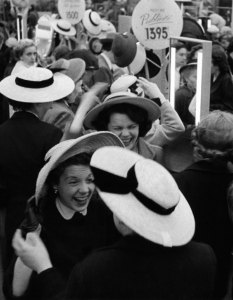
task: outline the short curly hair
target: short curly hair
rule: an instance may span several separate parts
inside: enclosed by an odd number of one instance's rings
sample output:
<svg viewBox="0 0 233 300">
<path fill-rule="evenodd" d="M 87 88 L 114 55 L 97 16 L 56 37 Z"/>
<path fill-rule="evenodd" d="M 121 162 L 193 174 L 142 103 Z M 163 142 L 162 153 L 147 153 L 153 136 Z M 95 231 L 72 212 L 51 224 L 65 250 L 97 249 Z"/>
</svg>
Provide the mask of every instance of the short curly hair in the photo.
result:
<svg viewBox="0 0 233 300">
<path fill-rule="evenodd" d="M 212 60 L 213 64 L 219 67 L 220 72 L 225 74 L 226 73 L 230 73 L 230 68 L 228 62 L 227 55 L 225 51 L 222 46 L 215 44 L 212 47 Z"/>
<path fill-rule="evenodd" d="M 104 131 L 108 130 L 108 125 L 112 114 L 117 113 L 124 114 L 128 116 L 130 120 L 131 120 L 139 125 L 139 137 L 144 137 L 146 134 L 150 129 L 152 125 L 152 122 L 148 120 L 148 114 L 146 110 L 135 105 L 126 103 L 122 103 L 120 104 L 116 104 L 109 107 L 100 112 L 97 118 L 92 122 L 97 131 Z"/>
<path fill-rule="evenodd" d="M 29 39 L 22 39 L 22 41 L 21 39 L 13 49 L 13 54 L 16 60 L 19 61 L 21 56 L 23 55 L 25 49 L 29 47 L 35 46 L 36 48 L 36 46 L 33 40 Z"/>
<path fill-rule="evenodd" d="M 192 141 L 194 158 L 198 160 L 203 159 L 207 159 L 212 161 L 216 163 L 222 163 L 233 162 L 233 114 L 228 112 L 216 110 L 212 112 L 203 119 L 200 123 L 192 132 L 191 137 Z"/>
</svg>

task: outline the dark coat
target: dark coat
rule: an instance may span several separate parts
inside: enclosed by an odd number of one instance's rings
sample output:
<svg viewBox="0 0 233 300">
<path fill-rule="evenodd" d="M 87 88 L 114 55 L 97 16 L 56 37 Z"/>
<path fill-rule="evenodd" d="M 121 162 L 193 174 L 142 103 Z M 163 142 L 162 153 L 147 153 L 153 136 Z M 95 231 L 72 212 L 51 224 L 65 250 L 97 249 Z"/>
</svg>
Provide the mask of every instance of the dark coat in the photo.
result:
<svg viewBox="0 0 233 300">
<path fill-rule="evenodd" d="M 189 125 L 193 125 L 195 124 L 195 120 L 194 116 L 190 113 L 188 108 L 189 108 L 190 103 L 195 94 L 194 92 L 185 85 L 184 85 L 177 90 L 175 94 L 175 109 L 185 126 Z"/>
<path fill-rule="evenodd" d="M 34 115 L 28 112 L 21 111 L 14 113 L 11 119 L 10 119 L 0 126 L 0 188 L 0 206 L 6 206 L 6 236 L 8 244 L 11 245 L 12 237 L 17 227 L 20 225 L 24 218 L 24 212 L 28 198 L 34 194 L 37 177 L 40 170 L 44 164 L 44 157 L 48 150 L 59 142 L 62 136 L 62 132 L 54 126 L 41 121 Z"/>
<path fill-rule="evenodd" d="M 81 263 L 76 266 L 69 279 L 66 289 L 66 294 L 65 299 L 155 299 L 171 299 L 178 300 L 205 299 L 210 299 L 213 289 L 215 269 L 215 257 L 211 248 L 206 245 L 195 243 L 190 243 L 181 247 L 175 247 L 169 248 L 158 245 L 135 235 L 125 237 L 120 240 L 114 245 L 110 247 L 103 248 L 94 252 Z M 46 297 L 53 294 L 52 289 L 56 294 L 59 286 L 62 291 L 62 284 L 55 269 L 51 268 L 41 273 L 38 277 L 37 293 L 42 293 L 41 299 L 47 299 Z M 42 288 L 49 285 L 51 287 L 47 290 Z"/>
<path fill-rule="evenodd" d="M 177 183 L 179 188 L 191 206 L 196 222 L 196 228 L 193 240 L 208 244 L 214 250 L 217 260 L 218 265 L 217 274 L 216 290 L 215 297 L 223 297 L 226 290 L 227 278 L 229 269 L 232 241 L 232 226 L 229 219 L 227 200 L 227 190 L 230 183 L 233 179 L 233 174 L 228 171 L 226 166 L 217 166 L 210 162 L 204 160 L 194 163 L 185 170 L 179 173 L 173 175 Z"/>
</svg>

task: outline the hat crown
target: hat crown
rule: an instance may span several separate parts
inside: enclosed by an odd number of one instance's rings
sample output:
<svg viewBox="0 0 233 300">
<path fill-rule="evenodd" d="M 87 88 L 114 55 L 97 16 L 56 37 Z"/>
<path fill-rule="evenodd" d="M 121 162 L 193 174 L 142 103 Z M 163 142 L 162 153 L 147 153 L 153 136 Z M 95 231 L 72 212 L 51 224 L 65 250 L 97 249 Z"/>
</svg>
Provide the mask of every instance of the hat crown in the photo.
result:
<svg viewBox="0 0 233 300">
<path fill-rule="evenodd" d="M 66 20 L 60 19 L 59 19 L 57 23 L 57 25 L 58 25 L 60 29 L 68 31 L 69 29 L 70 31 L 71 26 L 70 22 Z"/>
<path fill-rule="evenodd" d="M 42 68 L 31 67 L 26 70 L 20 72 L 16 74 L 16 77 L 26 80 L 31 81 L 40 82 L 38 81 L 43 81 L 49 79 L 53 77 L 53 73 L 50 70 Z"/>
<path fill-rule="evenodd" d="M 170 208 L 176 205 L 179 201 L 180 195 L 179 190 L 174 180 L 167 170 L 157 163 L 151 160 L 147 159 L 139 160 L 135 165 L 135 171 L 138 182 L 138 186 L 137 190 L 139 191 L 154 202 L 158 203 L 162 207 L 166 209 Z"/>
<path fill-rule="evenodd" d="M 127 91 L 129 87 L 137 81 L 137 77 L 133 75 L 126 75 L 128 74 L 120 76 L 117 80 L 116 79 L 113 83 L 110 89 L 112 94 L 113 93 L 123 91 Z"/>
<path fill-rule="evenodd" d="M 101 23 L 101 19 L 100 15 L 96 12 L 92 11 L 89 12 L 89 16 L 91 23 L 95 26 L 99 26 Z"/>
</svg>

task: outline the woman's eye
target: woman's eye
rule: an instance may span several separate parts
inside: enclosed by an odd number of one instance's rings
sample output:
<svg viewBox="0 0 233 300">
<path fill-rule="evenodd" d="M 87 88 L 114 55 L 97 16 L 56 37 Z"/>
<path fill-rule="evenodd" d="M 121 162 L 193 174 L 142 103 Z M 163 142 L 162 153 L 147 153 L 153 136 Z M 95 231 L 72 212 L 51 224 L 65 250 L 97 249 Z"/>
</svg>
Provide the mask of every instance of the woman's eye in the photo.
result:
<svg viewBox="0 0 233 300">
<path fill-rule="evenodd" d="M 85 181 L 88 183 L 93 183 L 94 179 L 95 178 L 90 178 Z"/>
</svg>

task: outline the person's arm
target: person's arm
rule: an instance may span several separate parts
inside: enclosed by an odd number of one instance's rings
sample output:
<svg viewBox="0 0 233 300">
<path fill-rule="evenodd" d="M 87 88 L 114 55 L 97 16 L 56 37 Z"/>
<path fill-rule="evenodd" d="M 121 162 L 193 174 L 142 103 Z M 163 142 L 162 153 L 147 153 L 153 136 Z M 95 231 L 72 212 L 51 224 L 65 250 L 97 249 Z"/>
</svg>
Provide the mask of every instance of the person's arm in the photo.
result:
<svg viewBox="0 0 233 300">
<path fill-rule="evenodd" d="M 82 136 L 83 126 L 83 122 L 88 111 L 92 109 L 93 107 L 99 103 L 98 96 L 97 98 L 98 93 L 107 87 L 107 83 L 97 83 L 87 92 L 83 95 L 80 103 L 79 108 L 78 108 L 72 123 L 71 123 L 70 127 L 66 129 L 63 136 L 61 141 L 63 141 L 68 139 L 77 138 L 81 136 Z"/>
<path fill-rule="evenodd" d="M 168 145 L 178 137 L 186 130 L 180 118 L 175 110 L 173 109 L 168 100 L 166 100 L 164 96 L 159 89 L 156 84 L 148 81 L 144 78 L 140 77 L 138 81 L 141 88 L 143 88 L 146 93 L 150 99 L 159 98 L 161 104 L 160 109 L 161 107 L 161 124 L 155 121 L 152 125 L 152 128 L 144 138 L 148 142 L 154 145 L 157 145 L 161 147 Z"/>
</svg>

